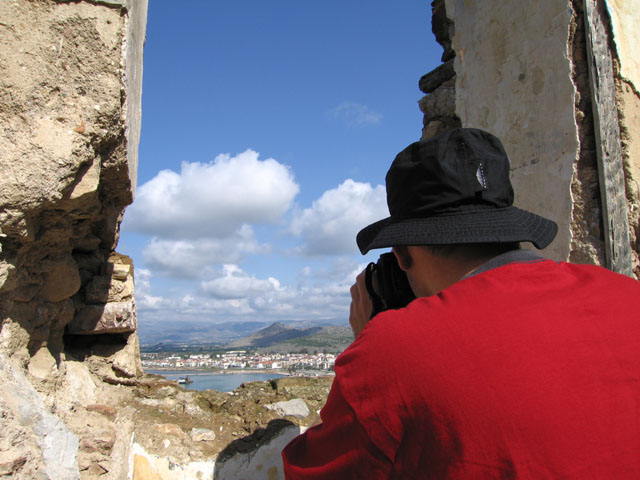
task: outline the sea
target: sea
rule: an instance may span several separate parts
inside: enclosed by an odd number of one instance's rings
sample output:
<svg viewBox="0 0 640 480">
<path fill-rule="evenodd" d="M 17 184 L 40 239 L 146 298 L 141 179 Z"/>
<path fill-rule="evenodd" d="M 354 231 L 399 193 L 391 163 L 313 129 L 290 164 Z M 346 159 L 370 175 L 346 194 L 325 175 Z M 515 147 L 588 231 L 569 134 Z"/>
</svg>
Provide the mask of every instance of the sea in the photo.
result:
<svg viewBox="0 0 640 480">
<path fill-rule="evenodd" d="M 231 392 L 243 383 L 257 381 L 266 381 L 272 379 L 280 378 L 287 375 L 274 373 L 254 372 L 211 373 L 200 371 L 192 371 L 182 370 L 178 371 L 172 370 L 163 370 L 145 369 L 145 373 L 161 375 L 170 380 L 176 381 L 187 376 L 193 381 L 187 384 L 181 384 L 182 387 L 191 390 L 201 390 L 213 389 L 224 392 Z"/>
</svg>

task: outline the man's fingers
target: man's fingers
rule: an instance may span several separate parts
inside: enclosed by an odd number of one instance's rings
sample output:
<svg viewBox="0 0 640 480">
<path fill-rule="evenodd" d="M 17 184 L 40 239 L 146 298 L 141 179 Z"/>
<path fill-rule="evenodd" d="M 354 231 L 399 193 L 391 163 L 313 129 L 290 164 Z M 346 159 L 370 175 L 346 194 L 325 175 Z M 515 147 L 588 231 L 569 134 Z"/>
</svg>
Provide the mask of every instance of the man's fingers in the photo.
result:
<svg viewBox="0 0 640 480">
<path fill-rule="evenodd" d="M 357 303 L 360 299 L 360 293 L 356 282 L 351 286 L 350 291 L 351 297 L 353 302 Z"/>
<path fill-rule="evenodd" d="M 352 300 L 350 310 L 349 322 L 356 337 L 362 330 L 363 330 L 371 315 L 372 305 L 366 288 L 365 279 L 365 273 L 364 271 L 356 277 L 356 281 L 351 287 L 350 292 Z"/>
</svg>

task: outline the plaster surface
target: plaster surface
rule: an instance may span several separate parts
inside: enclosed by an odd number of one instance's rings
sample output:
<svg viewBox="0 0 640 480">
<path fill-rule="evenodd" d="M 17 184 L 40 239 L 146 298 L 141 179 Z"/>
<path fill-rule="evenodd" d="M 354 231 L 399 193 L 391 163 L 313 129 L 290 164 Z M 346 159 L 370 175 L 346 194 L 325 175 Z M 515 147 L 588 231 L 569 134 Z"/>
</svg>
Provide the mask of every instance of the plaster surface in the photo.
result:
<svg viewBox="0 0 640 480">
<path fill-rule="evenodd" d="M 214 477 L 215 480 L 229 480 L 242 478 L 248 480 L 260 480 L 264 479 L 273 480 L 279 480 L 284 479 L 284 473 L 281 452 L 288 443 L 299 434 L 303 433 L 306 429 L 293 425 L 283 429 L 272 439 L 266 444 L 254 451 L 246 453 L 240 453 L 229 459 L 221 465 L 217 466 Z"/>
<path fill-rule="evenodd" d="M 472 2 L 468 0 L 446 0 L 447 16 L 454 21 L 455 31 L 452 42 L 456 55 L 454 68 L 457 73 L 455 94 L 456 112 L 464 126 L 487 129 L 501 139 L 511 161 L 511 178 L 516 193 L 515 205 L 550 218 L 559 224 L 559 234 L 543 254 L 557 260 L 567 260 L 570 251 L 571 239 L 571 182 L 578 153 L 578 135 L 574 112 L 575 88 L 571 78 L 571 65 L 568 52 L 569 28 L 572 12 L 568 1 L 546 0 L 534 3 L 506 2 L 495 0 Z"/>
<path fill-rule="evenodd" d="M 627 131 L 628 136 L 627 140 L 629 149 L 630 170 L 636 193 L 640 190 L 637 185 L 640 180 L 640 135 L 640 97 L 638 93 L 640 89 L 640 61 L 637 54 L 640 48 L 640 31 L 637 13 L 640 9 L 640 0 L 607 0 L 607 8 L 610 15 L 614 38 L 613 38 L 619 61 L 619 73 L 625 84 L 620 86 L 619 108 L 623 111 L 622 125 Z"/>
<path fill-rule="evenodd" d="M 172 480 L 195 479 L 209 479 L 213 478 L 215 465 L 215 461 L 190 462 L 183 464 L 178 464 L 173 462 L 168 458 L 147 453 L 141 445 L 134 443 L 132 450 L 132 465 L 130 478 L 133 480 Z"/>
<path fill-rule="evenodd" d="M 125 55 L 126 61 L 125 78 L 124 82 L 127 88 L 125 109 L 126 109 L 127 146 L 128 168 L 131 185 L 132 195 L 135 195 L 137 180 L 138 150 L 140 135 L 142 109 L 141 105 L 142 91 L 143 57 L 143 48 L 145 39 L 148 4 L 148 0 L 125 0 L 129 12 L 126 22 L 125 47 L 126 51 Z"/>
<path fill-rule="evenodd" d="M 636 89 L 640 84 L 640 60 L 638 60 L 637 50 L 640 45 L 640 31 L 638 28 L 638 11 L 640 11 L 640 0 L 607 0 L 606 2 L 611 21 L 615 45 L 620 62 L 620 75 L 628 81 L 635 85 Z"/>
</svg>

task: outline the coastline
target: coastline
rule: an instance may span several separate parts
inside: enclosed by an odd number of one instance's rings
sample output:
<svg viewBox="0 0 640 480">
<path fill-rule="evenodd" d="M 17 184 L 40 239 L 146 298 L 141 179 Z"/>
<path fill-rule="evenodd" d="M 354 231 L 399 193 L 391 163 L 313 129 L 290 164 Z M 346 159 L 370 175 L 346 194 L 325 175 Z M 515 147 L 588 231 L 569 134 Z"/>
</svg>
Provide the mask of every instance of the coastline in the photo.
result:
<svg viewBox="0 0 640 480">
<path fill-rule="evenodd" d="M 263 374 L 273 374 L 290 377 L 302 377 L 335 376 L 335 371 L 313 370 L 298 370 L 292 373 L 287 370 L 279 369 L 206 369 L 202 368 L 198 369 L 188 368 L 179 368 L 159 367 L 157 368 L 143 368 L 144 374 L 159 375 L 180 375 L 197 376 L 212 375 Z"/>
<path fill-rule="evenodd" d="M 290 376 L 289 371 L 278 369 L 226 369 L 182 368 L 184 367 L 176 368 L 161 367 L 145 368 L 143 367 L 144 372 L 152 374 L 148 371 L 153 371 L 171 374 L 174 373 L 178 374 L 187 373 L 190 375 L 208 375 L 221 374 L 225 375 L 227 374 L 231 375 L 236 374 L 250 374 L 254 373 L 259 374 L 277 374 L 286 376 Z"/>
</svg>

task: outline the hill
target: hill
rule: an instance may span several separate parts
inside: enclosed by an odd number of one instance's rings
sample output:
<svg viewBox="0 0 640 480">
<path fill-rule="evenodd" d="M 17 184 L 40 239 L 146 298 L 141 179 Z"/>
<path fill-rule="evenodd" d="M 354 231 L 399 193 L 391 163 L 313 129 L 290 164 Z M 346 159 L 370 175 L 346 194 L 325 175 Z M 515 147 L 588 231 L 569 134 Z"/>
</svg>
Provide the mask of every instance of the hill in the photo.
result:
<svg viewBox="0 0 640 480">
<path fill-rule="evenodd" d="M 199 345 L 222 345 L 236 339 L 244 337 L 267 325 L 265 322 L 234 322 L 216 323 L 206 321 L 172 322 L 139 322 L 138 333 L 141 345 L 153 345 L 161 343 Z"/>
<path fill-rule="evenodd" d="M 330 321 L 321 322 L 299 321 L 269 323 L 258 321 L 214 323 L 208 320 L 196 321 L 156 322 L 150 321 L 140 322 L 138 326 L 138 333 L 141 346 L 146 347 L 156 346 L 161 344 L 166 345 L 215 346 L 232 348 L 232 344 L 237 341 L 251 342 L 250 338 L 256 342 L 254 347 L 260 347 L 278 343 L 297 337 L 310 335 L 321 331 L 323 327 L 337 324 Z M 237 346 L 247 347 L 252 344 L 246 343 Z M 264 340 L 259 340 L 260 335 Z M 263 332 L 258 335 L 259 330 Z"/>
<path fill-rule="evenodd" d="M 276 322 L 271 325 L 258 331 L 251 335 L 243 338 L 238 339 L 226 345 L 226 348 L 261 347 L 266 347 L 292 339 L 307 337 L 321 330 L 323 327 L 312 327 L 301 329 L 287 326 L 279 322 Z"/>
<path fill-rule="evenodd" d="M 314 353 L 318 352 L 341 353 L 354 339 L 352 329 L 347 326 L 323 326 L 315 332 L 308 335 L 291 338 L 284 341 L 260 348 L 258 350 L 265 353 L 290 353 L 303 352 Z"/>
</svg>

